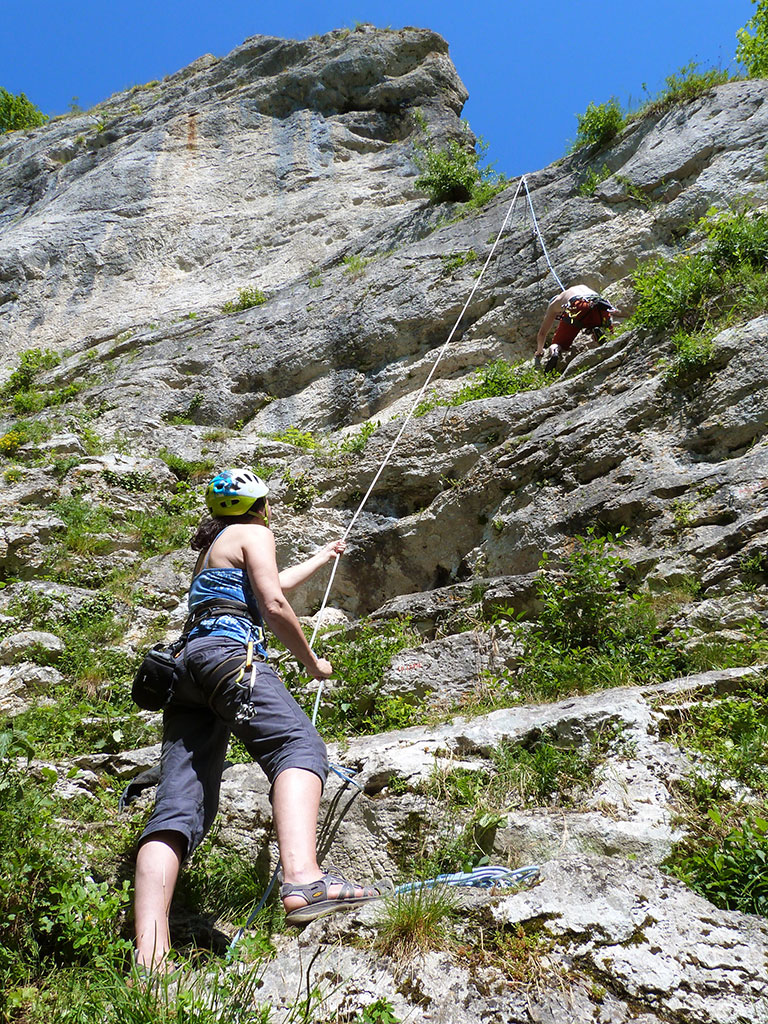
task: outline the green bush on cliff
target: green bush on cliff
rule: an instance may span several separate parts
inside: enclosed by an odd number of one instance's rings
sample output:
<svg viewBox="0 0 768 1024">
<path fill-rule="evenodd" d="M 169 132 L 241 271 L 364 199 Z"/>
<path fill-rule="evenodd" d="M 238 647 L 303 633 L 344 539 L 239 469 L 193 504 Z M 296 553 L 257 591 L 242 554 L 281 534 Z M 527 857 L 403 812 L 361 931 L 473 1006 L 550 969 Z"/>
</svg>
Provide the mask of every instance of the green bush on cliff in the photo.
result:
<svg viewBox="0 0 768 1024">
<path fill-rule="evenodd" d="M 674 358 L 665 364 L 667 378 L 672 381 L 689 377 L 689 370 L 694 369 L 699 374 L 708 371 L 713 353 L 707 336 L 735 321 L 757 316 L 768 310 L 768 276 L 765 272 L 768 255 L 768 216 L 740 210 L 726 212 L 710 211 L 698 226 L 707 239 L 701 251 L 681 254 L 670 259 L 659 257 L 635 269 L 632 280 L 637 302 L 631 321 L 639 327 L 655 333 L 668 332 L 673 335 Z"/>
<path fill-rule="evenodd" d="M 768 916 L 768 822 L 765 817 L 765 799 L 768 794 L 768 682 L 759 676 L 742 692 L 695 705 L 679 727 L 678 740 L 683 748 L 694 752 L 696 768 L 690 777 L 682 783 L 685 838 L 675 845 L 666 867 L 693 889 L 720 907 Z"/>
<path fill-rule="evenodd" d="M 590 103 L 584 113 L 576 115 L 578 127 L 577 135 L 572 147 L 573 150 L 588 146 L 601 146 L 606 144 L 616 137 L 626 124 L 619 102 L 616 97 L 612 97 L 608 102 L 601 104 Z"/>
<path fill-rule="evenodd" d="M 677 733 L 681 745 L 694 750 L 706 760 L 711 781 L 716 787 L 724 777 L 734 779 L 761 795 L 768 795 L 768 681 L 764 678 L 742 692 L 692 707 Z"/>
<path fill-rule="evenodd" d="M 570 147 L 571 152 L 590 146 L 604 146 L 613 140 L 630 122 L 649 115 L 658 116 L 677 104 L 689 102 L 716 86 L 729 81 L 731 77 L 728 71 L 718 68 L 702 68 L 698 62 L 691 61 L 672 74 L 666 77 L 664 87 L 657 95 L 651 95 L 638 107 L 624 113 L 616 96 L 602 104 L 590 103 L 583 114 L 577 114 L 578 129 L 576 138 Z M 579 190 L 586 195 L 591 194 L 601 179 L 591 172 Z"/>
<path fill-rule="evenodd" d="M 679 849 L 671 862 L 672 871 L 692 889 L 716 905 L 725 909 L 768 916 L 768 821 L 757 814 L 749 814 L 741 822 L 734 822 L 724 835 L 713 835 Z M 726 821 L 715 807 L 708 812 L 718 827 Z"/>
<path fill-rule="evenodd" d="M 400 697 L 383 694 L 381 688 L 384 671 L 397 653 L 406 648 L 418 646 L 422 639 L 405 620 L 384 623 L 364 624 L 350 636 L 338 631 L 319 637 L 316 646 L 317 653 L 331 661 L 340 682 L 334 686 L 332 695 L 319 711 L 318 727 L 323 734 L 340 738 L 351 735 L 369 734 L 414 725 L 419 717 L 419 708 Z M 308 707 L 314 698 L 310 692 L 306 700 Z"/>
<path fill-rule="evenodd" d="M 628 120 L 633 120 L 648 115 L 659 115 L 674 106 L 695 99 L 714 87 L 729 81 L 731 77 L 728 71 L 717 67 L 702 69 L 698 62 L 691 61 L 676 72 L 666 77 L 664 87 L 658 95 L 652 96 L 635 111 L 629 115 Z"/>
<path fill-rule="evenodd" d="M 545 554 L 539 564 L 540 574 L 537 589 L 543 608 L 537 620 L 531 624 L 511 622 L 502 615 L 498 623 L 518 636 L 524 648 L 520 664 L 515 673 L 507 673 L 502 685 L 508 700 L 553 700 L 568 695 L 621 685 L 634 685 L 671 678 L 680 658 L 674 647 L 660 643 L 658 624 L 647 596 L 632 594 L 625 581 L 631 578 L 631 566 L 617 549 L 617 540 L 610 536 L 601 537 L 589 530 L 586 536 L 575 538 L 573 548 L 558 566 Z"/>
<path fill-rule="evenodd" d="M 466 402 L 484 398 L 507 396 L 548 386 L 557 378 L 557 373 L 547 373 L 526 361 L 511 364 L 502 358 L 476 370 L 471 381 L 463 387 L 451 398 L 449 405 L 458 406 Z"/>
<path fill-rule="evenodd" d="M 130 944 L 119 935 L 121 912 L 128 900 L 128 882 L 117 889 L 95 879 L 73 853 L 73 836 L 65 832 L 58 819 L 63 809 L 52 791 L 56 772 L 44 768 L 41 782 L 16 768 L 12 758 L 29 752 L 22 735 L 12 729 L 0 733 L 0 930 L 4 936 L 0 952 L 0 972 L 8 979 L 27 978 L 30 972 L 44 973 L 53 963 L 118 963 L 126 959 Z"/>
<path fill-rule="evenodd" d="M 10 398 L 21 392 L 29 391 L 41 373 L 57 365 L 60 361 L 59 356 L 50 349 L 31 348 L 21 352 L 17 369 L 13 371 L 3 387 L 2 393 L 5 398 Z"/>
<path fill-rule="evenodd" d="M 737 31 L 738 46 L 736 52 L 736 60 L 743 64 L 750 78 L 757 78 L 768 77 L 768 0 L 757 0 L 757 5 L 755 13 L 745 26 Z"/>
<path fill-rule="evenodd" d="M 236 299 L 227 301 L 222 307 L 222 313 L 230 313 L 242 311 L 261 305 L 267 302 L 267 295 L 255 286 L 240 289 Z"/>
<path fill-rule="evenodd" d="M 22 93 L 15 95 L 0 86 L 0 132 L 5 132 L 38 127 L 46 123 L 49 119 Z"/>
<path fill-rule="evenodd" d="M 482 206 L 507 185 L 506 177 L 495 173 L 491 165 L 479 166 L 487 150 L 487 144 L 481 138 L 473 146 L 469 126 L 466 122 L 461 122 L 466 138 L 460 141 L 450 140 L 445 148 L 438 149 L 427 135 L 426 141 L 416 143 L 415 162 L 420 174 L 415 183 L 416 187 L 427 194 L 434 203 L 451 202 L 470 203 L 474 206 Z M 422 132 L 426 134 L 426 121 L 422 116 L 415 118 Z"/>
<path fill-rule="evenodd" d="M 528 362 L 510 363 L 503 359 L 498 359 L 476 370 L 469 382 L 450 398 L 440 398 L 434 390 L 430 396 L 423 398 L 414 411 L 414 417 L 421 417 L 438 406 L 459 406 L 467 402 L 480 399 L 515 395 L 522 392 L 540 389 L 547 386 L 557 379 L 558 374 L 554 372 L 548 373 Z"/>
</svg>

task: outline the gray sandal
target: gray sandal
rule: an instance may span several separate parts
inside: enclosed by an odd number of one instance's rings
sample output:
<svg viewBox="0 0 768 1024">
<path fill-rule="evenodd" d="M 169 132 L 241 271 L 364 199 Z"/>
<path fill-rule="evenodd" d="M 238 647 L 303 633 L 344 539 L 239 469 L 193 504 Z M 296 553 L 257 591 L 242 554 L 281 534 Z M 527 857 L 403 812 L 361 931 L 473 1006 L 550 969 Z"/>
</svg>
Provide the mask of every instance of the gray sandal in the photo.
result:
<svg viewBox="0 0 768 1024">
<path fill-rule="evenodd" d="M 309 884 L 301 885 L 282 884 L 280 891 L 281 900 L 294 895 L 299 896 L 306 901 L 306 906 L 296 908 L 286 914 L 286 925 L 301 925 L 338 910 L 346 910 L 390 894 L 395 890 L 391 880 L 385 879 L 372 886 L 365 886 L 351 882 L 336 872 L 325 871 L 320 879 Z M 342 886 L 337 896 L 329 896 L 329 888 L 336 885 Z M 356 890 L 362 890 L 363 895 L 355 896 Z"/>
</svg>

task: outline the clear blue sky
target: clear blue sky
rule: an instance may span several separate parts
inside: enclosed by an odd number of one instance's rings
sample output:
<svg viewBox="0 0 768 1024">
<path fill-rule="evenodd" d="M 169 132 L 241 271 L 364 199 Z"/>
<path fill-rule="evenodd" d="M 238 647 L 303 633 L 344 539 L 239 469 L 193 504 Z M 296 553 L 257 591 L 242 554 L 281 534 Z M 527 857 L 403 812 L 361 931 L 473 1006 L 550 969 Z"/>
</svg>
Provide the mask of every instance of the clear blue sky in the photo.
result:
<svg viewBox="0 0 768 1024">
<path fill-rule="evenodd" d="M 86 108 L 119 90 L 172 73 L 206 52 L 221 56 L 255 33 L 299 38 L 364 21 L 395 28 L 410 24 L 435 29 L 449 40 L 451 56 L 470 94 L 464 113 L 474 131 L 489 141 L 489 158 L 509 176 L 538 169 L 562 155 L 576 131 L 576 114 L 615 95 L 625 105 L 643 98 L 643 82 L 653 94 L 663 86 L 665 77 L 690 61 L 733 68 L 737 31 L 756 10 L 750 0 L 570 0 L 486 0 L 482 3 L 357 0 L 279 0 L 269 3 L 241 0 L 97 0 L 4 0 L 0 9 L 0 85 L 14 93 L 23 92 L 47 114 L 65 113 L 74 96 Z"/>
</svg>

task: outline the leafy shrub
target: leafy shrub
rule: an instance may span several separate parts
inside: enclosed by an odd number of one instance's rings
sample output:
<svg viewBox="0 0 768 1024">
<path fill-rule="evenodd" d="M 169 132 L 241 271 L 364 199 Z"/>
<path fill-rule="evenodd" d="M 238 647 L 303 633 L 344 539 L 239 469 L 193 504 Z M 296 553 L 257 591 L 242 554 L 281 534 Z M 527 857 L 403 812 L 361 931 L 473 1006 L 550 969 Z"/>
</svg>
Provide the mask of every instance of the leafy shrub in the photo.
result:
<svg viewBox="0 0 768 1024">
<path fill-rule="evenodd" d="M 89 876 L 81 877 L 68 877 L 49 889 L 49 895 L 57 899 L 40 923 L 41 928 L 55 938 L 57 955 L 70 961 L 74 959 L 89 963 L 103 959 L 114 959 L 116 954 L 127 954 L 132 948 L 130 942 L 115 935 L 115 923 L 126 908 L 130 899 L 130 884 L 126 879 L 119 888 L 113 888 L 107 881 L 97 882 Z"/>
<path fill-rule="evenodd" d="M 746 210 L 721 211 L 712 208 L 700 222 L 700 226 L 709 239 L 708 254 L 717 267 L 736 267 L 743 263 L 747 263 L 759 270 L 765 271 L 768 260 L 768 217 L 761 215 L 750 216 Z"/>
<path fill-rule="evenodd" d="M 344 273 L 354 280 L 362 276 L 368 264 L 372 261 L 371 258 L 364 257 L 360 254 L 349 254 L 343 258 Z"/>
<path fill-rule="evenodd" d="M 285 430 L 277 432 L 271 435 L 274 440 L 281 441 L 309 451 L 316 450 L 319 446 L 319 442 L 310 431 L 302 431 L 298 428 L 293 426 L 288 426 Z"/>
<path fill-rule="evenodd" d="M 76 382 L 66 386 L 50 391 L 25 390 L 17 392 L 12 399 L 12 405 L 15 412 L 20 415 L 34 413 L 43 409 L 64 404 L 71 401 L 85 388 L 85 382 Z"/>
<path fill-rule="evenodd" d="M 384 672 L 394 656 L 403 649 L 417 645 L 421 641 L 407 621 L 390 623 L 364 624 L 350 638 L 339 631 L 320 637 L 315 645 L 318 653 L 332 662 L 338 680 L 329 699 L 320 709 L 318 719 L 322 734 L 338 737 L 375 733 L 394 728 L 401 728 L 413 724 L 419 710 L 401 698 L 383 695 L 380 690 Z M 313 698 L 308 694 L 307 702 Z"/>
<path fill-rule="evenodd" d="M 547 373 L 528 362 L 512 364 L 503 359 L 499 359 L 476 370 L 470 383 L 466 384 L 452 398 L 440 399 L 435 391 L 420 402 L 414 411 L 415 418 L 423 416 L 434 408 L 440 406 L 459 406 L 469 401 L 494 397 L 509 396 L 526 391 L 539 389 L 547 386 L 557 378 L 557 373 Z"/>
<path fill-rule="evenodd" d="M 285 503 L 298 512 L 303 512 L 310 508 L 319 493 L 308 474 L 304 472 L 295 475 L 286 469 L 281 477 L 287 486 L 287 490 L 284 496 Z"/>
<path fill-rule="evenodd" d="M 222 308 L 222 312 L 227 313 L 239 312 L 266 303 L 268 296 L 257 287 L 253 286 L 244 288 L 239 290 L 237 299 L 226 302 Z"/>
<path fill-rule="evenodd" d="M 741 824 L 734 824 L 723 838 L 709 836 L 694 843 L 688 842 L 674 854 L 670 865 L 673 872 L 691 888 L 721 908 L 768 916 L 768 821 L 756 814 L 750 814 Z M 710 808 L 709 814 L 717 827 L 726 822 L 716 808 Z"/>
<path fill-rule="evenodd" d="M 585 179 L 580 185 L 578 191 L 581 196 L 588 197 L 594 195 L 596 188 L 612 174 L 605 163 L 599 171 L 588 170 Z"/>
<path fill-rule="evenodd" d="M 670 260 L 660 257 L 637 268 L 633 275 L 633 285 L 637 298 L 637 304 L 632 318 L 634 323 L 650 331 L 657 332 L 672 328 L 694 330 L 706 320 L 707 313 L 706 298 L 715 289 L 717 277 L 711 257 L 703 253 L 691 255 L 686 254 Z"/>
<path fill-rule="evenodd" d="M 339 444 L 339 450 L 343 453 L 357 454 L 363 451 L 373 433 L 377 430 L 380 425 L 380 421 L 367 421 L 361 425 L 358 430 L 347 435 Z"/>
<path fill-rule="evenodd" d="M 686 386 L 708 374 L 711 370 L 714 353 L 714 347 L 711 339 L 705 336 L 693 335 L 680 331 L 672 337 L 673 358 L 663 363 L 664 378 L 667 383 L 680 387 Z"/>
<path fill-rule="evenodd" d="M 457 406 L 476 399 L 507 396 L 530 390 L 537 390 L 550 384 L 557 376 L 553 373 L 546 373 L 529 363 L 511 364 L 501 358 L 475 371 L 473 381 L 462 388 L 450 401 L 450 405 Z"/>
<path fill-rule="evenodd" d="M 43 441 L 50 436 L 51 426 L 40 421 L 26 420 L 18 420 L 11 429 L 0 437 L 0 455 L 7 457 L 17 455 L 19 448 L 25 445 L 38 443 Z"/>
<path fill-rule="evenodd" d="M 165 553 L 188 545 L 191 530 L 196 526 L 204 509 L 197 489 L 183 481 L 179 481 L 174 494 L 163 494 L 158 497 L 155 507 L 150 513 L 130 509 L 126 515 L 127 521 L 138 534 L 142 551 L 154 554 Z M 206 477 L 211 471 L 212 464 L 205 472 Z"/>
<path fill-rule="evenodd" d="M 0 132 L 7 132 L 38 127 L 46 123 L 49 119 L 35 105 L 31 103 L 23 92 L 16 96 L 0 86 Z"/>
<path fill-rule="evenodd" d="M 437 772 L 426 788 L 429 794 L 458 806 L 481 808 L 486 811 L 502 811 L 511 807 L 541 806 L 557 799 L 558 803 L 569 805 L 577 794 L 593 782 L 598 764 L 602 760 L 605 744 L 600 740 L 585 750 L 564 748 L 556 744 L 552 736 L 545 733 L 529 747 L 505 742 L 491 752 L 492 771 L 478 771 L 455 769 L 442 776 Z"/>
<path fill-rule="evenodd" d="M 467 122 L 461 122 L 466 138 L 461 141 L 449 140 L 447 148 L 437 150 L 428 136 L 425 142 L 416 144 L 415 162 L 420 174 L 415 183 L 416 187 L 427 194 L 434 203 L 449 202 L 470 202 L 481 207 L 508 184 L 503 175 L 497 175 L 491 166 L 480 167 L 480 162 L 487 149 L 487 145 L 482 139 L 478 140 L 476 149 L 470 142 L 470 131 Z M 417 119 L 422 131 L 426 131 L 426 120 Z"/>
<path fill-rule="evenodd" d="M 737 695 L 723 697 L 715 701 L 695 705 L 691 710 L 689 718 L 682 724 L 678 734 L 680 743 L 695 750 L 703 756 L 709 772 L 716 784 L 724 777 L 732 778 L 761 794 L 768 794 L 768 686 L 755 686 Z"/>
<path fill-rule="evenodd" d="M 671 259 L 658 258 L 637 268 L 633 275 L 633 284 L 638 301 L 631 322 L 649 331 L 658 332 L 668 330 L 692 334 L 722 326 L 737 317 L 755 316 L 768 309 L 768 279 L 764 271 L 768 252 L 768 217 L 760 213 L 749 217 L 745 211 L 721 213 L 711 211 L 699 225 L 708 238 L 704 250 L 694 254 L 682 254 Z"/>
<path fill-rule="evenodd" d="M 592 646 L 597 648 L 623 630 L 627 604 L 622 598 L 622 576 L 629 569 L 626 560 L 613 549 L 612 538 L 589 533 L 586 537 L 578 537 L 561 570 L 555 569 L 547 552 L 542 557 L 539 564 L 540 575 L 537 588 L 539 598 L 544 604 L 539 620 L 539 629 L 549 638 L 572 647 Z"/>
<path fill-rule="evenodd" d="M 31 348 L 23 351 L 20 356 L 18 367 L 10 376 L 3 387 L 3 395 L 9 398 L 20 392 L 27 391 L 42 372 L 55 366 L 60 362 L 59 356 L 50 349 Z"/>
<path fill-rule="evenodd" d="M 417 155 L 416 164 L 421 173 L 415 183 L 417 189 L 427 193 L 433 202 L 466 202 L 472 198 L 474 189 L 479 178 L 477 153 L 452 140 L 448 144 L 447 149 L 437 150 L 430 145 Z"/>
<path fill-rule="evenodd" d="M 469 250 L 442 257 L 442 273 L 446 275 L 470 263 L 478 260 L 478 255 L 472 247 Z"/>
<path fill-rule="evenodd" d="M 585 146 L 603 146 L 612 140 L 624 127 L 626 122 L 619 103 L 614 96 L 609 101 L 598 105 L 591 102 L 583 115 L 576 114 L 578 127 L 577 135 L 572 148 L 576 150 Z"/>
<path fill-rule="evenodd" d="M 108 531 L 113 530 L 115 525 L 114 514 L 104 506 L 79 496 L 71 495 L 60 499 L 52 504 L 53 511 L 63 520 L 66 529 L 63 539 L 59 542 L 66 550 L 82 554 L 98 554 L 110 550 L 111 540 Z"/>
<path fill-rule="evenodd" d="M 537 588 L 543 609 L 537 622 L 529 626 L 519 623 L 507 624 L 519 637 L 524 647 L 520 669 L 505 682 L 510 699 L 554 699 L 569 694 L 620 685 L 630 685 L 670 678 L 680 661 L 677 651 L 660 643 L 658 625 L 647 597 L 628 593 L 622 580 L 630 575 L 629 563 L 615 551 L 615 538 L 595 536 L 590 530 L 586 537 L 576 537 L 573 549 L 556 568 L 547 554 L 542 557 Z"/>
<path fill-rule="evenodd" d="M 745 26 L 737 31 L 738 46 L 736 52 L 736 60 L 744 65 L 750 78 L 757 78 L 768 77 L 768 0 L 757 0 L 757 7 L 755 13 Z"/>
<path fill-rule="evenodd" d="M 641 117 L 649 114 L 658 115 L 676 105 L 695 99 L 709 90 L 730 80 L 730 75 L 726 70 L 715 68 L 701 70 L 698 62 L 692 61 L 665 79 L 665 86 L 657 96 L 653 97 L 643 104 L 633 117 Z"/>
<path fill-rule="evenodd" d="M 213 460 L 207 459 L 192 461 L 188 460 L 162 447 L 157 454 L 180 481 L 185 482 L 199 482 L 207 478 L 212 472 L 214 468 Z"/>
<path fill-rule="evenodd" d="M 7 760 L 25 745 L 17 734 L 0 734 L 3 755 L 0 759 L 0 929 L 4 937 L 0 952 L 0 969 L 24 976 L 40 971 L 55 961 L 118 962 L 123 961 L 129 944 L 119 935 L 121 912 L 127 901 L 127 884 L 110 891 L 106 883 L 95 882 L 73 856 L 73 837 L 56 822 L 60 809 L 50 787 L 56 774 L 49 770 L 45 781 L 38 782 L 20 772 Z"/>
</svg>

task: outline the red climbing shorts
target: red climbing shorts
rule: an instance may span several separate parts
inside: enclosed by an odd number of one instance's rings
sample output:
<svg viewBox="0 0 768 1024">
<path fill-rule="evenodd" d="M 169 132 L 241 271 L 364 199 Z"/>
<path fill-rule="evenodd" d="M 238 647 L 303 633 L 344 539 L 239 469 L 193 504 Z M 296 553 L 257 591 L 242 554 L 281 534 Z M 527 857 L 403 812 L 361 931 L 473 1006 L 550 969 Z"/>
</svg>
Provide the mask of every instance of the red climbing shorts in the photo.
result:
<svg viewBox="0 0 768 1024">
<path fill-rule="evenodd" d="M 576 296 L 567 302 L 565 310 L 558 317 L 559 323 L 551 343 L 558 345 L 563 351 L 567 351 L 571 346 L 578 333 L 582 330 L 590 330 L 596 328 L 610 329 L 612 325 L 610 314 L 603 308 L 591 306 L 588 297 Z"/>
</svg>

